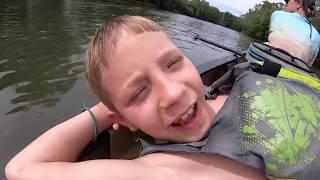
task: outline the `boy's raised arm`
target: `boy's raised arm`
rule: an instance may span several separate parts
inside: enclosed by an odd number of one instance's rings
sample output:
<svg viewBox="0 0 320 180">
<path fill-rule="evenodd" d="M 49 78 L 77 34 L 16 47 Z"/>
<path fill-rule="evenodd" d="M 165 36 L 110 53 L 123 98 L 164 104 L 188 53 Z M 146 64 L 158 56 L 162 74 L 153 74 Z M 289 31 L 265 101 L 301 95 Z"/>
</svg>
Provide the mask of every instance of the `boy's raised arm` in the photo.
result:
<svg viewBox="0 0 320 180">
<path fill-rule="evenodd" d="M 135 162 L 125 161 L 106 160 L 96 161 L 90 161 L 74 163 L 82 151 L 92 140 L 94 135 L 92 122 L 90 114 L 88 112 L 84 112 L 52 128 L 35 140 L 12 159 L 8 164 L 6 168 L 6 175 L 9 179 L 73 179 L 81 179 L 81 177 L 88 180 L 88 177 L 99 177 L 100 169 L 107 176 L 106 172 L 115 172 L 117 166 L 121 164 L 122 169 Z M 93 107 L 91 109 L 96 118 L 99 133 L 108 128 L 113 123 L 106 118 L 109 111 L 101 102 Z M 133 166 L 138 168 L 140 166 Z M 90 174 L 93 176 L 86 176 Z"/>
<path fill-rule="evenodd" d="M 238 163 L 216 156 L 200 155 L 170 154 L 153 154 L 134 160 L 95 160 L 79 162 L 75 162 L 82 151 L 85 147 L 93 138 L 93 132 L 91 116 L 88 112 L 84 112 L 52 128 L 35 140 L 12 159 L 8 164 L 6 168 L 6 175 L 9 180 L 18 180 L 23 179 L 34 180 L 53 179 L 66 180 L 111 179 L 115 180 L 120 179 L 137 179 L 141 180 L 146 179 L 262 179 L 263 176 L 250 168 L 242 166 Z M 109 127 L 113 123 L 107 119 L 108 109 L 101 103 L 90 109 L 96 117 L 99 132 L 101 132 Z"/>
<path fill-rule="evenodd" d="M 52 162 L 34 163 L 26 166 L 20 169 L 11 169 L 15 171 L 13 171 L 8 173 L 7 176 L 8 180 L 26 180 L 24 179 L 33 180 L 51 179 L 54 180 L 100 180 L 104 179 L 121 180 L 130 179 L 149 180 L 151 176 L 153 180 L 154 179 L 158 179 L 160 178 L 155 178 L 155 174 L 159 173 L 155 170 L 160 170 L 160 168 L 151 167 L 137 160 L 113 160 L 109 159 L 107 160 L 95 160 L 72 163 L 73 162 Z"/>
</svg>

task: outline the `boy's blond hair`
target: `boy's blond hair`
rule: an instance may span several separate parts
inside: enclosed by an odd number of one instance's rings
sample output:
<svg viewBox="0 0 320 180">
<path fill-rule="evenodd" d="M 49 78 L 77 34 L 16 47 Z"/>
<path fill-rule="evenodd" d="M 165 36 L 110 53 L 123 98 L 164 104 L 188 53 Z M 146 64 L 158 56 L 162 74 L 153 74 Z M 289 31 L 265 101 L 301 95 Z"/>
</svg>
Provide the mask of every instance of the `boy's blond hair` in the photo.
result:
<svg viewBox="0 0 320 180">
<path fill-rule="evenodd" d="M 146 32 L 153 32 L 162 31 L 159 25 L 153 21 L 143 17 L 139 16 L 119 16 L 112 18 L 106 22 L 98 29 L 90 43 L 86 53 L 85 68 L 86 66 L 86 77 L 91 87 L 95 93 L 106 106 L 110 109 L 115 111 L 116 110 L 111 101 L 107 90 L 104 89 L 102 85 L 102 79 L 101 75 L 103 69 L 107 69 L 109 66 L 109 62 L 116 50 L 118 42 L 123 32 L 130 33 L 128 34 L 135 35 L 140 34 Z"/>
</svg>

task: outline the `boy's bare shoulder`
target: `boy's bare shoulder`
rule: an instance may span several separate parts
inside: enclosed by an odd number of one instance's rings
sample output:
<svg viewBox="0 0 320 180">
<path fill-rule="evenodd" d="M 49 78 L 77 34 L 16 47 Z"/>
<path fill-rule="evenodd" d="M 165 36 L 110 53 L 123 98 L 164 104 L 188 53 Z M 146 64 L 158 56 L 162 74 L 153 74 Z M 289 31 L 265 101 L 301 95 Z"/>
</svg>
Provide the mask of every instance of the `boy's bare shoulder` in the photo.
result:
<svg viewBox="0 0 320 180">
<path fill-rule="evenodd" d="M 215 179 L 213 178 L 222 179 L 265 179 L 265 176 L 257 170 L 255 169 L 226 158 L 218 155 L 197 155 L 187 154 L 165 153 L 154 153 L 134 160 L 148 166 L 152 166 L 156 168 L 156 172 L 157 171 L 162 173 L 157 177 L 168 178 L 172 179 L 174 177 L 178 179 Z"/>
</svg>

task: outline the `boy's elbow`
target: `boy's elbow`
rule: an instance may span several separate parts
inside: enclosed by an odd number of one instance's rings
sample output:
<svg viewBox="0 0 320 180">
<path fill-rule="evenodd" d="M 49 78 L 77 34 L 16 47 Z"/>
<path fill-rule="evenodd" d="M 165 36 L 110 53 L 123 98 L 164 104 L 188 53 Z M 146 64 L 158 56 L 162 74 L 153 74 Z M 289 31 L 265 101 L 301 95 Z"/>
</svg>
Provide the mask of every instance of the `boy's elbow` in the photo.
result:
<svg viewBox="0 0 320 180">
<path fill-rule="evenodd" d="M 22 176 L 23 168 L 20 164 L 13 160 L 12 160 L 6 165 L 5 170 L 5 177 L 9 180 L 16 180 L 23 179 L 23 174 Z"/>
</svg>

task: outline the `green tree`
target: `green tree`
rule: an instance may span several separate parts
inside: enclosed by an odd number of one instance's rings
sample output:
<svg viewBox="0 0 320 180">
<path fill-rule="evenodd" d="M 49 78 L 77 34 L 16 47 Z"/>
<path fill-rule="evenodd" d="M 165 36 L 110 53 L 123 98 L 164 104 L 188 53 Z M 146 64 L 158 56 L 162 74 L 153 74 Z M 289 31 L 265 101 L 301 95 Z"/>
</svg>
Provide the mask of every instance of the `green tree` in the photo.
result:
<svg viewBox="0 0 320 180">
<path fill-rule="evenodd" d="M 254 9 L 250 9 L 248 13 L 247 13 L 243 16 L 242 31 L 252 37 L 259 40 L 266 41 L 269 33 L 269 27 L 270 19 L 272 12 L 276 10 L 281 8 L 281 4 L 279 3 L 271 3 L 265 0 L 264 2 L 263 0 L 263 4 L 260 4 L 256 5 Z"/>
<path fill-rule="evenodd" d="M 134 1 L 139 1 L 143 3 L 144 4 L 151 4 L 160 9 L 179 13 L 211 22 L 216 24 L 220 24 L 229 28 L 231 28 L 240 31 L 242 27 L 242 23 L 243 19 L 235 16 L 228 12 L 227 13 L 223 13 L 219 11 L 216 7 L 210 6 L 209 2 L 206 0 L 165 0 L 167 1 L 159 0 L 136 0 Z"/>
<path fill-rule="evenodd" d="M 227 12 L 225 13 L 223 13 L 223 15 L 220 21 L 220 24 L 226 27 L 231 28 L 232 24 L 233 26 L 234 21 L 234 17 L 231 13 Z"/>
<path fill-rule="evenodd" d="M 318 11 L 315 16 L 310 19 L 311 22 L 315 27 L 319 32 L 320 26 L 320 11 L 319 13 L 320 5 L 320 1 L 318 1 L 320 0 L 316 1 L 316 9 L 318 9 Z"/>
</svg>

